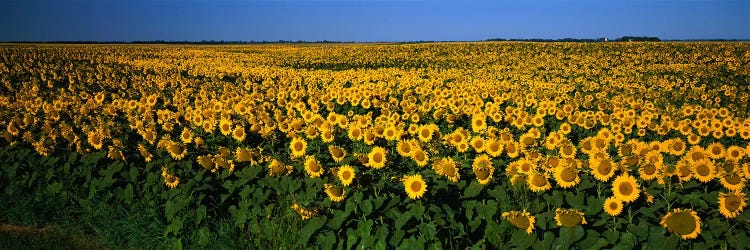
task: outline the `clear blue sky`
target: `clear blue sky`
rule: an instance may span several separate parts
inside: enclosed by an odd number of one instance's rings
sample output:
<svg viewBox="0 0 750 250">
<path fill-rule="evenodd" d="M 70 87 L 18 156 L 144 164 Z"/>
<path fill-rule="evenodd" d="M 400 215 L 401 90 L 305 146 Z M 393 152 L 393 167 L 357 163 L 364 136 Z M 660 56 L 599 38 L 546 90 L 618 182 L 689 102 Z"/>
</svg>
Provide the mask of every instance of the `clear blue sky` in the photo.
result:
<svg viewBox="0 0 750 250">
<path fill-rule="evenodd" d="M 403 1 L 359 0 L 352 1 L 334 0 L 202 1 L 165 0 L 161 1 L 134 1 L 104 0 L 94 1 L 34 0 L 28 1 L 0 0 L 0 41 L 35 41 L 86 40 L 105 41 L 164 40 L 183 41 L 217 40 L 270 41 L 282 40 L 387 41 L 445 40 L 482 40 L 490 38 L 615 38 L 626 35 L 645 36 L 657 36 L 663 39 L 750 39 L 750 0 L 577 0 L 573 1 L 553 0 L 506 0 L 492 1 L 474 0 L 454 1 L 440 0 L 436 1 L 418 0 Z"/>
</svg>

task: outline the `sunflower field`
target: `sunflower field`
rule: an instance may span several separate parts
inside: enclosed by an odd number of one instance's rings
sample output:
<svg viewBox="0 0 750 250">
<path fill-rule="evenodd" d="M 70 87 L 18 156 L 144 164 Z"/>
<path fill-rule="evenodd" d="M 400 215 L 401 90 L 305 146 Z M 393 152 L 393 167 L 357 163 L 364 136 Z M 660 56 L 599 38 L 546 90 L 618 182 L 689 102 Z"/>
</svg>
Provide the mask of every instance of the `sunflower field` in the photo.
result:
<svg viewBox="0 0 750 250">
<path fill-rule="evenodd" d="M 66 200 L 73 209 L 88 204 L 116 204 L 126 211 L 143 206 L 161 228 L 158 237 L 174 243 L 175 248 L 209 248 L 220 225 L 227 225 L 254 248 L 505 248 L 562 249 L 636 248 L 745 248 L 750 238 L 746 183 L 750 177 L 750 43 L 721 42 L 691 43 L 489 43 L 244 45 L 240 46 L 116 45 L 17 45 L 0 47 L 0 187 L 6 199 L 28 193 L 38 201 L 55 197 Z M 274 221 L 282 233 L 269 231 L 269 221 Z"/>
</svg>

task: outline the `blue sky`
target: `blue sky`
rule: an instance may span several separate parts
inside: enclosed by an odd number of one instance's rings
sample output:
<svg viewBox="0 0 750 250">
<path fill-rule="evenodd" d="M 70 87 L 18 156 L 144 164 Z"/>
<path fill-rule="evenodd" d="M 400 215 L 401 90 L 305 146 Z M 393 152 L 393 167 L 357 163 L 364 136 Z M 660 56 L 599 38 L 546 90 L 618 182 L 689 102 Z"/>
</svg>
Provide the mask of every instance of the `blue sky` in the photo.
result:
<svg viewBox="0 0 750 250">
<path fill-rule="evenodd" d="M 245 0 L 225 1 L 187 0 L 137 1 L 103 0 L 98 1 L 32 0 L 28 1 L 0 0 L 0 41 L 46 41 L 77 40 L 112 41 L 155 40 L 192 41 L 215 40 L 272 41 L 280 40 L 385 41 L 447 40 L 482 40 L 490 38 L 615 38 L 627 35 L 642 36 L 657 36 L 663 39 L 750 39 L 750 19 L 744 16 L 750 13 L 750 0 L 654 0 L 578 0 L 574 1 L 552 0 L 502 0 L 496 1 L 474 0 L 455 1 L 439 0 L 435 1 L 419 0 L 400 1 L 372 0 L 345 1 L 341 0 L 277 0 L 257 1 Z"/>
</svg>

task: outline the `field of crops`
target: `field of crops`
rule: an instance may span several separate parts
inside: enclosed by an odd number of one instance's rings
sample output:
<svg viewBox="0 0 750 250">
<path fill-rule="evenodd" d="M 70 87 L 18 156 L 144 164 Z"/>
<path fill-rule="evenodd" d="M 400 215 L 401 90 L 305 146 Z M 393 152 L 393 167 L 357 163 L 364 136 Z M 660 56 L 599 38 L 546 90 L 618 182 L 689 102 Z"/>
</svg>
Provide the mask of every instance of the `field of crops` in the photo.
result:
<svg viewBox="0 0 750 250">
<path fill-rule="evenodd" d="M 217 233 L 229 227 L 250 248 L 396 248 L 583 248 L 743 248 L 750 239 L 750 214 L 747 210 L 747 181 L 750 177 L 750 43 L 499 43 L 243 45 L 239 46 L 113 45 L 17 45 L 0 47 L 0 187 L 6 199 L 29 193 L 37 201 L 56 197 L 68 201 L 71 209 L 102 203 L 150 215 L 157 228 L 157 238 L 175 247 L 203 248 L 213 246 Z M 138 246 L 138 236 L 121 244 Z M 9 221 L 7 212 L 0 212 L 1 221 Z"/>
</svg>

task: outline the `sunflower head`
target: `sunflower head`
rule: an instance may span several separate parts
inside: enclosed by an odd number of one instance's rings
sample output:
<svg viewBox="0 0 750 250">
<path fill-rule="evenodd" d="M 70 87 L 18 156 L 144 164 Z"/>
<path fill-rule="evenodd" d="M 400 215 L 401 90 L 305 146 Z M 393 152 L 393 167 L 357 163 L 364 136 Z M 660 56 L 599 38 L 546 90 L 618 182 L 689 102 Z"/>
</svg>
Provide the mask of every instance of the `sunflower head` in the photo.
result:
<svg viewBox="0 0 750 250">
<path fill-rule="evenodd" d="M 339 186 L 335 186 L 327 183 L 324 185 L 325 191 L 325 192 L 332 201 L 336 202 L 340 202 L 344 200 L 346 195 L 346 192 L 344 188 Z"/>
<path fill-rule="evenodd" d="M 635 201 L 639 197 L 640 191 L 638 184 L 635 178 L 627 174 L 616 177 L 612 185 L 612 189 L 614 194 L 614 197 L 622 201 L 627 203 Z"/>
<path fill-rule="evenodd" d="M 321 176 L 324 172 L 324 169 L 322 165 L 316 160 L 314 156 L 307 156 L 304 165 L 304 167 L 306 171 L 311 178 L 317 178 Z"/>
<path fill-rule="evenodd" d="M 338 169 L 337 176 L 341 182 L 343 186 L 349 186 L 352 182 L 356 175 L 355 172 L 354 168 L 348 165 L 343 165 Z"/>
<path fill-rule="evenodd" d="M 718 200 L 720 213 L 727 218 L 733 218 L 742 212 L 747 203 L 746 204 L 747 199 L 744 193 L 739 190 L 735 190 L 728 193 L 719 192 L 719 198 Z"/>
<path fill-rule="evenodd" d="M 417 174 L 415 175 L 405 175 L 402 179 L 405 188 L 405 192 L 406 192 L 410 199 L 418 199 L 422 197 L 425 193 L 427 189 L 427 186 L 421 175 Z"/>
<path fill-rule="evenodd" d="M 533 232 L 535 220 L 535 217 L 531 215 L 525 210 L 521 211 L 511 211 L 502 213 L 502 217 L 507 220 L 513 225 L 518 228 L 524 230 L 529 234 Z"/>
<path fill-rule="evenodd" d="M 611 216 L 616 216 L 618 215 L 622 212 L 623 208 L 623 202 L 615 197 L 608 197 L 604 202 L 604 211 Z"/>
<path fill-rule="evenodd" d="M 307 143 L 303 138 L 299 137 L 294 137 L 291 142 L 290 147 L 292 158 L 298 158 L 304 156 L 306 152 Z"/>
<path fill-rule="evenodd" d="M 380 147 L 374 147 L 371 152 L 367 155 L 367 165 L 375 169 L 380 169 L 384 167 L 386 163 L 386 152 L 384 148 Z"/>
<path fill-rule="evenodd" d="M 692 239 L 697 238 L 701 231 L 700 227 L 701 225 L 701 221 L 697 214 L 694 210 L 690 209 L 684 209 L 676 208 L 671 212 L 667 213 L 666 215 L 661 218 L 660 224 L 669 231 L 679 235 L 684 239 Z"/>
<path fill-rule="evenodd" d="M 558 226 L 565 227 L 573 227 L 587 223 L 582 212 L 576 209 L 565 209 L 557 208 L 555 212 L 555 219 Z"/>
<path fill-rule="evenodd" d="M 337 146 L 331 145 L 328 148 L 330 154 L 334 161 L 337 162 L 337 163 L 342 161 L 347 154 L 347 152 L 342 148 Z"/>
</svg>

